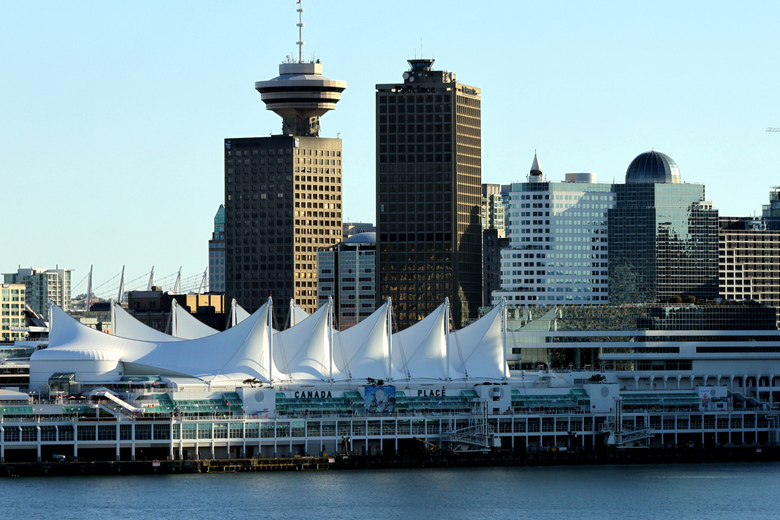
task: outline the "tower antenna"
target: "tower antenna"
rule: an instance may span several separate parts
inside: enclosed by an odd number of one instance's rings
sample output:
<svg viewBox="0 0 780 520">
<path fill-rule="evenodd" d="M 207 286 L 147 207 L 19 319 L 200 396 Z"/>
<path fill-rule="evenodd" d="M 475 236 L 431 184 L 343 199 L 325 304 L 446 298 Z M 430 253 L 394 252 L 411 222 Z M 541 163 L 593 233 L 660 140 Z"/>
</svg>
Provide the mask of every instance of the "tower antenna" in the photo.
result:
<svg viewBox="0 0 780 520">
<path fill-rule="evenodd" d="M 299 15 L 299 21 L 297 25 L 299 32 L 299 36 L 297 44 L 299 47 L 299 63 L 303 63 L 303 47 L 304 43 L 302 36 L 302 29 L 304 25 L 302 21 L 302 17 L 303 9 L 301 4 L 301 0 L 297 0 L 298 7 L 297 11 Z"/>
</svg>

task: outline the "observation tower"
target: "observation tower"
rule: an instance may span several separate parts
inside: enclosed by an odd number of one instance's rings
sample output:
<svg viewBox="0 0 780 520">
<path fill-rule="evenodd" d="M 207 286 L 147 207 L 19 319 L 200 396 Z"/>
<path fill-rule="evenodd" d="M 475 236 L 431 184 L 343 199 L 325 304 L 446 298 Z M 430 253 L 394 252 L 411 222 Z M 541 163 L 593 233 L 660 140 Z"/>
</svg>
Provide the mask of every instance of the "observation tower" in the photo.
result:
<svg viewBox="0 0 780 520">
<path fill-rule="evenodd" d="M 283 119 L 282 135 L 319 137 L 320 131 L 319 118 L 328 111 L 336 108 L 336 104 L 341 98 L 341 93 L 346 87 L 346 82 L 328 79 L 322 75 L 322 64 L 319 59 L 306 62 L 303 59 L 302 18 L 303 8 L 298 6 L 299 20 L 298 24 L 299 36 L 297 44 L 299 48 L 297 61 L 289 56 L 285 62 L 279 65 L 279 76 L 270 80 L 256 82 L 255 86 L 268 110 L 272 110 Z"/>
</svg>

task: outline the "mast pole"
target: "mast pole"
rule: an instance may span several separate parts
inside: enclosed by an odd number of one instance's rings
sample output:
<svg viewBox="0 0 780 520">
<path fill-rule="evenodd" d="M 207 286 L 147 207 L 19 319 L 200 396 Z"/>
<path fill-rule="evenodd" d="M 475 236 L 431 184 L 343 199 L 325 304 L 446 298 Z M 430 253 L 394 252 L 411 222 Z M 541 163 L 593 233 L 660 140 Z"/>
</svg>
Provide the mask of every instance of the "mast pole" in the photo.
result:
<svg viewBox="0 0 780 520">
<path fill-rule="evenodd" d="M 388 378 L 392 379 L 393 375 L 392 370 L 392 312 L 391 307 L 392 303 L 390 297 L 388 297 L 386 310 L 387 316 L 387 329 L 386 331 L 388 339 Z"/>
<path fill-rule="evenodd" d="M 124 281 L 125 267 L 123 264 L 121 275 L 119 288 L 119 292 L 117 298 L 117 302 L 121 304 L 123 300 L 124 290 Z"/>
<path fill-rule="evenodd" d="M 333 348 L 333 302 L 332 297 L 329 297 L 328 303 L 329 309 L 329 350 L 329 377 L 331 384 L 333 381 L 333 359 L 334 355 Z"/>
<path fill-rule="evenodd" d="M 502 319 L 503 323 L 502 327 L 503 353 L 504 351 L 503 360 L 503 379 L 506 380 L 507 378 L 507 309 L 506 298 L 504 297 L 501 302 L 502 310 Z"/>
<path fill-rule="evenodd" d="M 299 36 L 297 44 L 299 47 L 299 63 L 303 63 L 303 47 L 304 43 L 302 36 L 302 29 L 304 25 L 302 21 L 302 17 L 303 9 L 301 4 L 301 0 L 298 0 L 298 7 L 297 11 L 299 15 L 299 21 L 297 25 L 298 26 Z"/>
<path fill-rule="evenodd" d="M 269 382 L 273 384 L 273 333 L 272 323 L 273 307 L 273 302 L 272 297 L 269 296 L 268 301 L 268 310 L 267 319 L 269 342 L 269 353 L 268 357 L 269 361 L 268 371 L 269 377 Z"/>
<path fill-rule="evenodd" d="M 445 331 L 446 361 L 446 379 L 450 380 L 450 337 L 449 331 L 450 309 L 449 298 L 445 298 L 445 325 L 444 323 Z"/>
</svg>

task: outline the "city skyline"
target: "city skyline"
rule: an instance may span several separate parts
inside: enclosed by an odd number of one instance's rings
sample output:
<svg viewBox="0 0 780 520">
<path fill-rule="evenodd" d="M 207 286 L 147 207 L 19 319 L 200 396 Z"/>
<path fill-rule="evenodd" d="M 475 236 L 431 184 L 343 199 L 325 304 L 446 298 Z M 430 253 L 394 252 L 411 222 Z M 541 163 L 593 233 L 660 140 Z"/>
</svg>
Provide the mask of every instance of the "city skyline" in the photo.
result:
<svg viewBox="0 0 780 520">
<path fill-rule="evenodd" d="M 372 18 L 383 24 L 365 22 L 366 4 L 346 1 L 327 6 L 304 0 L 304 59 L 322 58 L 328 75 L 350 84 L 337 110 L 323 121 L 322 136 L 344 139 L 344 220 L 374 222 L 374 84 L 399 82 L 408 57 L 434 57 L 438 69 L 456 71 L 459 77 L 482 88 L 482 182 L 504 184 L 524 180 L 536 149 L 549 180 L 560 181 L 569 172 L 596 172 L 600 182 L 621 182 L 631 159 L 650 148 L 666 153 L 679 164 L 683 182 L 702 183 L 720 215 L 745 216 L 757 213 L 766 202 L 780 151 L 780 134 L 765 133 L 765 128 L 780 126 L 780 113 L 772 96 L 778 82 L 776 62 L 778 5 L 768 1 L 739 6 L 723 2 L 682 6 L 670 2 L 634 7 L 615 2 L 536 6 L 496 3 L 463 21 L 463 13 L 443 2 L 371 4 Z M 297 54 L 297 7 L 292 0 L 264 5 L 190 3 L 186 12 L 175 6 L 106 5 L 94 1 L 73 5 L 46 2 L 8 6 L 0 26 L 0 54 L 8 74 L 0 89 L 5 98 L 0 156 L 6 197 L 0 213 L 7 227 L 0 272 L 13 272 L 18 267 L 74 268 L 74 290 L 94 264 L 96 285 L 118 274 L 126 264 L 129 279 L 155 265 L 157 274 L 170 274 L 183 265 L 185 277 L 205 270 L 214 214 L 223 200 L 223 139 L 279 134 L 279 117 L 264 108 L 253 82 L 275 77 L 278 63 Z"/>
</svg>

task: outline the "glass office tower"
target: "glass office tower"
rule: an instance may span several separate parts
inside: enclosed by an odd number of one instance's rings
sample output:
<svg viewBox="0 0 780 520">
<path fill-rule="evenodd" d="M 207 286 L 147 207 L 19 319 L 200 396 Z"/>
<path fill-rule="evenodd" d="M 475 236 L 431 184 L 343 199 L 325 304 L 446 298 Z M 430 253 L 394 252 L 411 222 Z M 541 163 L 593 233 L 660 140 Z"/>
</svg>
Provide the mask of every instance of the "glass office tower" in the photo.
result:
<svg viewBox="0 0 780 520">
<path fill-rule="evenodd" d="M 712 299 L 718 297 L 718 212 L 705 199 L 704 185 L 698 184 L 683 184 L 676 164 L 669 156 L 652 150 L 640 155 L 629 165 L 626 175 L 626 184 L 614 186 L 617 204 L 608 212 L 609 260 L 609 285 L 610 303 L 632 303 L 666 301 L 670 298 L 691 296 L 701 299 Z"/>
</svg>

